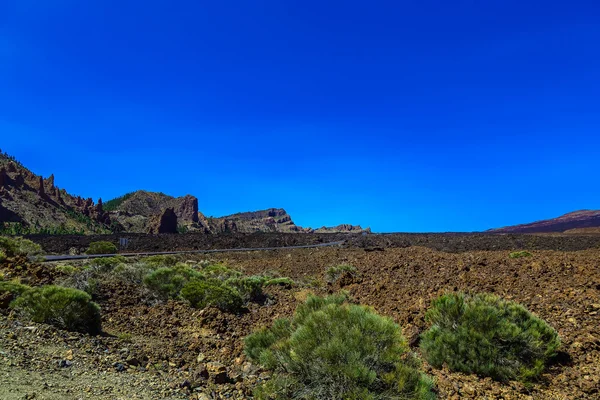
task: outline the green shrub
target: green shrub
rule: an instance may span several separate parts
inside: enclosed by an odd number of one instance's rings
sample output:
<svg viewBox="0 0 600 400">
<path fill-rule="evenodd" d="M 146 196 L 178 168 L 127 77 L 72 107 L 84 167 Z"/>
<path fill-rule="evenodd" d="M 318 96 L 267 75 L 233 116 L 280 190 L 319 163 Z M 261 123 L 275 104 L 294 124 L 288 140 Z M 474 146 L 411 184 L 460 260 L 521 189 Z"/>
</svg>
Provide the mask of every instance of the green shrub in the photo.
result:
<svg viewBox="0 0 600 400">
<path fill-rule="evenodd" d="M 356 268 L 350 265 L 343 264 L 341 265 L 329 267 L 326 271 L 326 277 L 328 283 L 334 283 L 343 275 L 347 273 L 354 274 L 356 273 Z"/>
<path fill-rule="evenodd" d="M 12 257 L 20 255 L 23 255 L 31 257 L 36 257 L 44 254 L 40 245 L 29 240 L 21 237 L 8 237 L 0 236 L 0 249 L 4 254 L 5 257 Z"/>
<path fill-rule="evenodd" d="M 542 373 L 548 360 L 555 355 L 560 342 L 557 332 L 541 319 L 533 315 L 522 305 L 488 294 L 465 295 L 461 293 L 444 295 L 433 301 L 432 307 L 426 314 L 426 319 L 432 327 L 422 335 L 421 350 L 430 364 L 439 369 L 444 363 L 453 371 L 478 374 L 502 381 L 511 380 L 531 381 Z"/>
<path fill-rule="evenodd" d="M 532 255 L 530 252 L 526 251 L 516 251 L 518 252 L 513 252 L 509 254 L 509 257 L 512 258 L 516 258 L 531 257 Z"/>
<path fill-rule="evenodd" d="M 250 359 L 275 372 L 272 379 L 257 389 L 255 395 L 257 399 L 301 399 L 305 400 L 348 399 L 430 399 L 435 398 L 431 390 L 432 381 L 419 371 L 419 362 L 409 350 L 398 325 L 389 319 L 375 314 L 371 308 L 345 303 L 346 295 L 336 295 L 325 298 L 310 296 L 306 302 L 298 307 L 292 320 L 282 319 L 275 321 L 273 327 L 261 330 L 247 337 L 245 341 L 245 352 Z"/>
<path fill-rule="evenodd" d="M 31 288 L 16 281 L 4 281 L 0 280 L 0 309 L 7 308 L 11 302 L 25 292 Z"/>
<path fill-rule="evenodd" d="M 221 264 L 214 264 L 203 268 L 201 271 L 203 275 L 207 277 L 207 278 L 224 280 L 228 279 L 242 276 L 242 273 L 238 271 L 230 269 L 225 266 Z"/>
<path fill-rule="evenodd" d="M 142 284 L 144 277 L 151 273 L 154 269 L 154 268 L 145 263 L 141 262 L 130 263 L 122 263 L 117 265 L 112 271 L 112 276 L 121 281 L 126 283 L 133 284 Z"/>
<path fill-rule="evenodd" d="M 100 310 L 97 304 L 91 301 L 90 295 L 79 290 L 50 285 L 32 289 L 24 292 L 12 303 L 12 307 L 21 312 L 36 322 L 50 324 L 62 329 L 84 333 L 97 334 L 101 332 L 101 323 Z"/>
<path fill-rule="evenodd" d="M 0 263 L 6 260 L 7 257 L 5 251 L 2 249 L 0 249 Z"/>
<path fill-rule="evenodd" d="M 97 268 L 106 270 L 110 270 L 114 268 L 118 265 L 127 262 L 127 258 L 120 255 L 108 257 L 102 257 L 91 260 L 90 265 Z"/>
<path fill-rule="evenodd" d="M 178 262 L 178 257 L 174 255 L 155 255 L 153 256 L 149 256 L 141 259 L 140 262 L 147 264 L 150 268 L 156 269 L 162 267 L 170 267 L 175 266 Z"/>
<path fill-rule="evenodd" d="M 276 278 L 268 279 L 264 284 L 265 287 L 270 286 L 281 286 L 289 289 L 295 286 L 295 282 L 291 279 L 287 277 L 279 277 L 281 278 Z"/>
<path fill-rule="evenodd" d="M 91 242 L 85 254 L 94 254 L 92 255 L 101 254 L 114 254 L 118 252 L 117 246 L 110 242 L 106 241 L 100 241 L 96 242 Z"/>
<path fill-rule="evenodd" d="M 168 267 L 160 268 L 152 272 L 143 279 L 144 284 L 150 289 L 162 297 L 177 298 L 182 288 L 191 280 L 200 280 L 204 279 L 204 275 L 184 264 L 178 264 L 173 267 Z"/>
<path fill-rule="evenodd" d="M 76 267 L 70 265 L 62 264 L 58 264 L 60 265 L 56 265 L 55 268 L 56 271 L 67 275 L 71 275 L 75 274 L 78 270 Z"/>
<path fill-rule="evenodd" d="M 229 287 L 237 291 L 243 300 L 244 302 L 255 301 L 260 300 L 264 295 L 262 289 L 265 282 L 267 278 L 260 276 L 253 276 L 249 277 L 240 277 L 230 278 L 225 281 L 224 284 Z"/>
<path fill-rule="evenodd" d="M 214 306 L 224 311 L 234 312 L 239 310 L 243 304 L 243 300 L 237 291 L 229 287 L 225 286 L 220 282 L 215 280 L 192 280 L 185 284 L 181 291 L 181 297 L 188 301 L 195 308 L 204 308 L 210 305 Z"/>
</svg>

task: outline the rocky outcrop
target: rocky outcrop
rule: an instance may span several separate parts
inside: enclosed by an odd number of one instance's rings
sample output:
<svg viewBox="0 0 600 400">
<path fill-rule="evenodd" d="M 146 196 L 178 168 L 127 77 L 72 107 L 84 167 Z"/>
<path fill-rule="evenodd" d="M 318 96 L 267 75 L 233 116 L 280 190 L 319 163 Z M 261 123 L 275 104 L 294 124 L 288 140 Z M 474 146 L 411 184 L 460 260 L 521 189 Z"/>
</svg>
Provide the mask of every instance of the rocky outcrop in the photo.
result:
<svg viewBox="0 0 600 400">
<path fill-rule="evenodd" d="M 43 198 L 46 197 L 44 186 L 44 181 L 42 177 L 40 175 L 39 179 L 38 188 L 38 195 Z"/>
<path fill-rule="evenodd" d="M 8 179 L 7 172 L 5 167 L 1 167 L 0 170 L 0 188 L 1 188 L 5 187 L 8 183 Z"/>
<path fill-rule="evenodd" d="M 147 227 L 147 233 L 153 234 L 172 233 L 177 233 L 178 221 L 177 216 L 173 208 L 166 208 L 163 212 L 154 216 L 149 219 Z"/>
<path fill-rule="evenodd" d="M 176 207 L 175 212 L 180 220 L 195 222 L 199 222 L 198 209 L 198 200 L 195 196 L 187 195 L 182 198 L 176 199 L 178 203 L 177 208 Z"/>
</svg>

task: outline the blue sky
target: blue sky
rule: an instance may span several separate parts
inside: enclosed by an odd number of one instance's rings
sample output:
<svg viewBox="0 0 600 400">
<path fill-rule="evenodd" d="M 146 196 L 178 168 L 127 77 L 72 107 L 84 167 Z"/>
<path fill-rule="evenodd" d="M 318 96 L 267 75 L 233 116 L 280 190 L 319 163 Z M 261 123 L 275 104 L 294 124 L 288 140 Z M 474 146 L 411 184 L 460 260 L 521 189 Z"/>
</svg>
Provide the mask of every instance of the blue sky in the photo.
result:
<svg viewBox="0 0 600 400">
<path fill-rule="evenodd" d="M 11 153 L 38 174 L 55 174 L 57 185 L 81 196 L 108 199 L 139 188 L 177 195 L 197 195 L 201 211 L 212 216 L 271 207 L 285 207 L 299 225 L 315 227 L 343 223 L 361 224 L 377 231 L 472 231 L 552 217 L 581 208 L 600 208 L 600 50 L 600 6 L 597 2 L 505 1 L 216 1 L 6 0 L 0 1 L 0 148 Z"/>
</svg>

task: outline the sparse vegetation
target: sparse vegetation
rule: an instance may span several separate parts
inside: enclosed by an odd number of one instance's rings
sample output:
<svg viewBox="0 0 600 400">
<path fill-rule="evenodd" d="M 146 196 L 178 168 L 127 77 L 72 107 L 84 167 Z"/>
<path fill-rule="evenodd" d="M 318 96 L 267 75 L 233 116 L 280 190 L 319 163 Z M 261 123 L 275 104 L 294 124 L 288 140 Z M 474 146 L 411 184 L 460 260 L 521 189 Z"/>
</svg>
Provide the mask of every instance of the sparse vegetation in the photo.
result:
<svg viewBox="0 0 600 400">
<path fill-rule="evenodd" d="M 326 278 L 328 283 L 334 283 L 343 275 L 347 273 L 352 274 L 356 274 L 356 268 L 353 266 L 345 264 L 334 266 L 329 267 L 326 271 Z"/>
<path fill-rule="evenodd" d="M 118 252 L 116 245 L 110 242 L 106 241 L 100 241 L 96 242 L 91 242 L 85 254 L 114 254 Z"/>
<path fill-rule="evenodd" d="M 543 371 L 548 360 L 555 355 L 560 343 L 557 332 L 544 321 L 532 314 L 522 305 L 488 294 L 467 295 L 461 293 L 444 295 L 435 300 L 431 308 L 426 314 L 426 319 L 432 327 L 422 335 L 421 348 L 428 362 L 433 366 L 439 368 L 445 364 L 453 371 L 478 374 L 502 381 L 517 380 L 528 382 L 539 376 Z"/>
<path fill-rule="evenodd" d="M 66 275 L 71 275 L 75 274 L 78 270 L 79 269 L 71 265 L 61 264 L 55 266 L 55 270 Z"/>
<path fill-rule="evenodd" d="M 432 381 L 419 371 L 419 362 L 410 352 L 398 326 L 389 319 L 375 314 L 369 307 L 347 304 L 345 295 L 336 295 L 325 298 L 310 296 L 306 302 L 298 307 L 293 318 L 276 320 L 271 328 L 261 330 L 247 337 L 245 341 L 245 352 L 250 359 L 275 372 L 272 379 L 255 390 L 256 399 L 430 399 L 436 398 L 431 390 Z"/>
<path fill-rule="evenodd" d="M 0 236 L 0 250 L 2 250 L 6 257 L 11 257 L 23 255 L 26 256 L 35 257 L 40 255 L 43 253 L 42 249 L 40 245 L 29 240 L 21 237 L 10 237 Z"/>
<path fill-rule="evenodd" d="M 122 203 L 133 196 L 136 192 L 129 192 L 131 193 L 126 193 L 125 195 L 112 199 L 103 203 L 103 209 L 106 211 L 113 211 L 117 210 Z"/>
<path fill-rule="evenodd" d="M 518 252 L 513 252 L 509 254 L 509 257 L 512 258 L 516 258 L 531 257 L 532 255 L 530 252 L 526 251 L 516 251 Z"/>
<path fill-rule="evenodd" d="M 295 286 L 295 282 L 291 279 L 287 277 L 279 277 L 277 278 L 267 279 L 265 283 L 264 282 L 264 286 L 281 286 L 287 288 L 291 288 Z"/>
<path fill-rule="evenodd" d="M 100 310 L 97 304 L 91 301 L 91 297 L 87 293 L 74 289 L 50 285 L 31 289 L 22 293 L 11 305 L 16 310 L 22 313 L 35 322 L 50 324 L 62 329 L 84 333 L 97 334 L 101 332 L 101 325 Z"/>
<path fill-rule="evenodd" d="M 204 280 L 205 278 L 201 273 L 193 269 L 185 264 L 181 263 L 171 267 L 165 267 L 157 269 L 146 276 L 143 281 L 146 286 L 163 298 L 178 298 L 182 288 L 191 280 Z"/>
<path fill-rule="evenodd" d="M 189 302 L 194 308 L 204 308 L 210 305 L 218 308 L 224 311 L 235 312 L 239 310 L 243 304 L 243 300 L 238 291 L 228 286 L 217 280 L 194 280 L 187 283 L 181 290 L 181 297 Z"/>
</svg>

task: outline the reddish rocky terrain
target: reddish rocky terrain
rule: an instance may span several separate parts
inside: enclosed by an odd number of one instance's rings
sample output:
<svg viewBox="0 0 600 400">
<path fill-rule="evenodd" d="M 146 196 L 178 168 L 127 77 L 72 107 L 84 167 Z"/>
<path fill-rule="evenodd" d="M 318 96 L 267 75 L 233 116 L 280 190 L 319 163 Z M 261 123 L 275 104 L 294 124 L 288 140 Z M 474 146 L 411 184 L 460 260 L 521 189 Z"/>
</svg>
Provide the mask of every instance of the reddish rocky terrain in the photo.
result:
<svg viewBox="0 0 600 400">
<path fill-rule="evenodd" d="M 568 213 L 556 218 L 529 223 L 489 230 L 488 232 L 501 233 L 548 233 L 569 231 L 576 234 L 578 229 L 588 229 L 587 233 L 596 233 L 600 226 L 600 210 L 582 210 Z"/>
<path fill-rule="evenodd" d="M 503 384 L 475 376 L 434 369 L 424 364 L 424 370 L 435 377 L 439 399 L 600 399 L 600 248 L 589 240 L 587 249 L 574 249 L 575 239 L 592 240 L 577 236 L 535 237 L 515 235 L 510 243 L 504 240 L 510 235 L 404 236 L 373 235 L 354 239 L 339 247 L 270 251 L 256 251 L 180 256 L 192 263 L 209 258 L 250 274 L 275 271 L 298 282 L 296 287 L 267 287 L 268 300 L 261 304 L 251 303 L 246 311 L 236 316 L 213 309 L 196 310 L 181 302 L 158 302 L 149 300 L 142 287 L 116 283 L 100 286 L 97 300 L 102 309 L 103 327 L 107 336 L 93 337 L 59 331 L 45 325 L 27 323 L 8 313 L 0 317 L 0 398 L 19 398 L 36 393 L 43 398 L 145 398 L 240 399 L 249 398 L 253 387 L 267 377 L 269 373 L 249 363 L 243 354 L 243 337 L 262 326 L 270 325 L 275 318 L 290 316 L 295 308 L 311 292 L 324 295 L 344 288 L 357 302 L 373 306 L 377 312 L 390 317 L 400 324 L 414 351 L 418 352 L 419 334 L 427 327 L 423 317 L 432 299 L 442 293 L 456 291 L 491 292 L 523 304 L 554 327 L 563 339 L 560 353 L 540 381 L 528 387 L 516 382 Z M 3 266 L 3 272 L 34 284 L 62 280 L 61 274 L 53 271 L 52 264 L 19 269 L 17 262 Z M 325 283 L 325 268 L 348 263 L 357 268 L 357 274 L 345 276 L 332 286 Z M 532 257 L 511 258 L 506 248 L 520 241 L 533 247 L 553 244 L 562 249 L 531 250 Z M 429 247 L 407 243 L 410 237 Z"/>
</svg>

